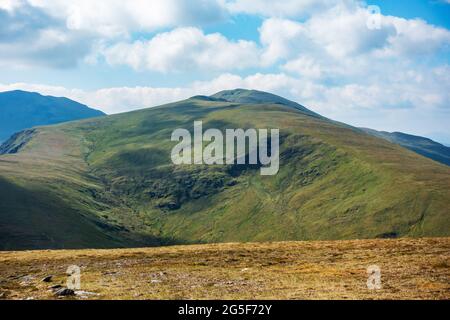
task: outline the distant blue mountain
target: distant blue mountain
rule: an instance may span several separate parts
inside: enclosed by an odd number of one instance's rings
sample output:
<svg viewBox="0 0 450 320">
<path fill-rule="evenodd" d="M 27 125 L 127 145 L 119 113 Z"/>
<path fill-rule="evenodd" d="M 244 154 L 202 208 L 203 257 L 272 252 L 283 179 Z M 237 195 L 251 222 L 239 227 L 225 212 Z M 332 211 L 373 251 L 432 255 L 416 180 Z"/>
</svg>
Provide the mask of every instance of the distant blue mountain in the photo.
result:
<svg viewBox="0 0 450 320">
<path fill-rule="evenodd" d="M 69 121 L 101 116 L 105 115 L 102 111 L 96 110 L 67 98 L 61 97 L 44 96 L 38 93 L 15 90 L 16 91 L 0 92 L 0 142 L 5 141 L 13 134 L 24 129 L 36 126 L 56 124 Z"/>
<path fill-rule="evenodd" d="M 361 128 L 362 130 L 371 135 L 379 137 L 394 143 L 398 144 L 419 154 L 432 159 L 436 161 L 450 166 L 450 147 L 445 146 L 432 140 L 428 138 L 406 134 L 401 132 L 392 132 L 378 131 L 371 129 L 365 128 Z"/>
</svg>

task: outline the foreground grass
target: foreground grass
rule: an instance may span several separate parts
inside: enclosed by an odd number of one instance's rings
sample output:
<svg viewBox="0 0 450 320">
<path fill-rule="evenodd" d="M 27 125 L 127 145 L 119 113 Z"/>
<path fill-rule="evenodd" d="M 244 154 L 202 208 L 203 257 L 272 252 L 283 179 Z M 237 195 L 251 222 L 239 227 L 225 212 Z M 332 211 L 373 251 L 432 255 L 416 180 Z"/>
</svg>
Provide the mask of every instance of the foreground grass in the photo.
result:
<svg viewBox="0 0 450 320">
<path fill-rule="evenodd" d="M 81 290 L 94 293 L 85 297 L 75 297 L 70 299 L 372 299 L 450 299 L 450 237 L 421 239 L 292 242 L 198 245 L 152 248 L 100 250 L 81 250 L 0 252 L 0 297 L 8 299 L 56 299 L 49 287 L 58 284 L 65 285 L 67 276 L 65 272 L 68 266 L 74 264 L 81 267 Z M 367 266 L 376 264 L 381 268 L 383 289 L 370 291 L 367 286 Z M 53 275 L 53 280 L 48 283 L 41 281 L 47 275 Z"/>
</svg>

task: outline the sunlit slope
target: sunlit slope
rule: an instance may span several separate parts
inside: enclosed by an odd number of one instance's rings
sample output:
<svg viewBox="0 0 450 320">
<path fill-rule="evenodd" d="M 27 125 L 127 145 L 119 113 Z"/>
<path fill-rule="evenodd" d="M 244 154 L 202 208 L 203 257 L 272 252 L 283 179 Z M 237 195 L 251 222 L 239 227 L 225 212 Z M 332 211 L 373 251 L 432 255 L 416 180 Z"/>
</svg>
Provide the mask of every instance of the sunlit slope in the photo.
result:
<svg viewBox="0 0 450 320">
<path fill-rule="evenodd" d="M 38 128 L 28 144 L 15 155 L 0 156 L 0 177 L 9 193 L 24 192 L 15 188 L 43 194 L 50 199 L 39 197 L 39 206 L 4 196 L 0 205 L 2 235 L 20 231 L 22 221 L 30 232 L 45 235 L 51 232 L 58 235 L 67 246 L 71 246 L 72 233 L 58 224 L 48 223 L 44 229 L 38 224 L 30 228 L 29 222 L 47 215 L 69 216 L 84 225 L 78 227 L 88 235 L 75 244 L 80 247 L 205 242 L 359 238 L 414 236 L 449 236 L 450 168 L 418 155 L 399 146 L 282 103 L 234 103 L 206 97 L 198 97 L 160 107 L 51 127 Z M 171 132 L 178 127 L 192 130 L 194 121 L 202 120 L 205 128 L 280 128 L 280 172 L 274 176 L 261 176 L 259 168 L 243 166 L 172 165 L 170 152 L 175 143 L 170 141 Z M 9 222 L 18 212 L 23 219 L 11 228 Z M 55 242 L 40 241 L 36 247 L 53 247 Z M 21 239 L 11 240 L 11 247 L 20 246 Z M 46 157 L 55 150 L 60 150 L 56 157 Z M 97 235 L 102 239 L 88 239 L 89 235 Z M 65 140 L 55 145 L 51 139 Z M 25 231 L 23 241 L 30 241 Z M 55 208 L 45 207 L 50 202 Z"/>
<path fill-rule="evenodd" d="M 450 259 L 450 237 L 414 239 L 372 239 L 366 240 L 275 242 L 207 244 L 153 248 L 137 248 L 98 250 L 94 249 L 76 250 L 53 250 L 0 252 L 0 271 L 2 299 L 22 300 L 29 299 L 106 300 L 202 299 L 349 299 L 431 299 L 450 300 L 450 269 L 447 264 Z M 82 291 L 76 296 L 62 297 L 57 295 L 48 287 L 57 285 L 66 286 L 67 279 L 66 266 L 73 265 L 83 266 L 81 278 Z M 382 290 L 367 290 L 367 270 L 375 261 L 382 271 Z M 51 284 L 40 280 L 52 274 Z"/>
</svg>

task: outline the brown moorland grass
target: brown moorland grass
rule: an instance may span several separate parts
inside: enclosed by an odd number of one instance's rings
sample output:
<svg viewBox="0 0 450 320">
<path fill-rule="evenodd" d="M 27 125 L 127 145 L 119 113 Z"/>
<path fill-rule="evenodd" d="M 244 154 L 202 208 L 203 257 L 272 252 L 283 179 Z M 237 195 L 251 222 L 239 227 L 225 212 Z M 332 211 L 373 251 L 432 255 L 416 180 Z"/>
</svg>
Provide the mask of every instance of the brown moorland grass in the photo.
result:
<svg viewBox="0 0 450 320">
<path fill-rule="evenodd" d="M 149 248 L 100 250 L 61 250 L 0 252 L 0 296 L 4 299 L 56 299 L 49 287 L 58 284 L 65 285 L 67 276 L 65 272 L 69 265 L 78 265 L 81 269 L 81 290 L 94 294 L 60 299 L 450 299 L 450 238 L 424 238 L 413 239 L 291 242 L 214 244 Z M 367 286 L 367 268 L 371 265 L 378 265 L 381 269 L 382 290 L 369 290 Z M 42 282 L 43 277 L 53 275 L 52 282 Z"/>
</svg>

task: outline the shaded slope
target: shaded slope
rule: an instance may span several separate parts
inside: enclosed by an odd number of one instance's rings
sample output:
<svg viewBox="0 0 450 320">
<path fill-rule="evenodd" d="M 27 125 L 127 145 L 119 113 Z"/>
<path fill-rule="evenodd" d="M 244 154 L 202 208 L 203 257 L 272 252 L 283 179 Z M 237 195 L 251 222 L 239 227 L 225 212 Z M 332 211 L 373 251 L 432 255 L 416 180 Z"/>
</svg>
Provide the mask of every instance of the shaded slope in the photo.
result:
<svg viewBox="0 0 450 320">
<path fill-rule="evenodd" d="M 55 124 L 69 121 L 101 116 L 105 114 L 100 111 L 92 109 L 82 104 L 66 98 L 60 98 L 48 96 L 43 96 L 37 93 L 15 90 L 17 91 L 0 92 L 0 143 L 18 131 L 36 126 Z"/>
<path fill-rule="evenodd" d="M 22 145 L 19 152 L 0 156 L 0 250 L 51 248 L 84 248 L 89 247 L 106 248 L 177 243 L 169 239 L 157 239 L 150 236 L 131 232 L 126 227 L 104 219 L 101 214 L 106 211 L 122 209 L 122 204 L 111 197 L 99 197 L 103 192 L 103 184 L 90 174 L 83 155 L 82 136 L 75 132 L 69 132 L 59 126 L 34 128 L 32 138 Z M 29 130 L 27 130 L 17 136 L 20 142 Z"/>
<path fill-rule="evenodd" d="M 379 131 L 365 128 L 360 128 L 364 131 L 370 134 L 387 140 L 398 144 L 415 152 L 419 154 L 439 162 L 450 166 L 450 147 L 447 147 L 430 139 L 423 137 L 411 135 L 399 132 L 395 132 L 391 133 L 383 131 Z"/>
<path fill-rule="evenodd" d="M 33 181 L 37 189 L 56 188 L 52 193 L 65 200 L 83 216 L 93 217 L 108 225 L 126 229 L 115 236 L 144 244 L 145 236 L 163 243 L 174 243 L 283 240 L 340 239 L 408 236 L 443 236 L 449 234 L 450 169 L 382 139 L 366 135 L 358 129 L 338 124 L 279 103 L 234 103 L 222 100 L 198 97 L 160 107 L 37 129 L 37 133 L 17 154 L 0 156 L 0 176 L 9 181 Z M 175 143 L 170 141 L 171 132 L 178 127 L 192 130 L 194 120 L 202 120 L 205 128 L 281 128 L 280 172 L 275 176 L 261 176 L 257 167 L 236 165 L 220 166 L 191 165 L 175 166 L 170 161 L 170 152 Z M 22 162 L 57 149 L 63 154 L 62 158 L 46 159 L 45 164 L 34 161 L 28 170 L 18 170 L 15 161 Z M 70 168 L 70 178 L 58 176 Z M 55 137 L 66 140 L 65 144 L 52 142 Z M 17 209 L 12 206 L 3 214 L 10 214 Z M 76 145 L 77 152 L 69 152 Z M 71 159 L 69 164 L 62 159 Z"/>
</svg>

